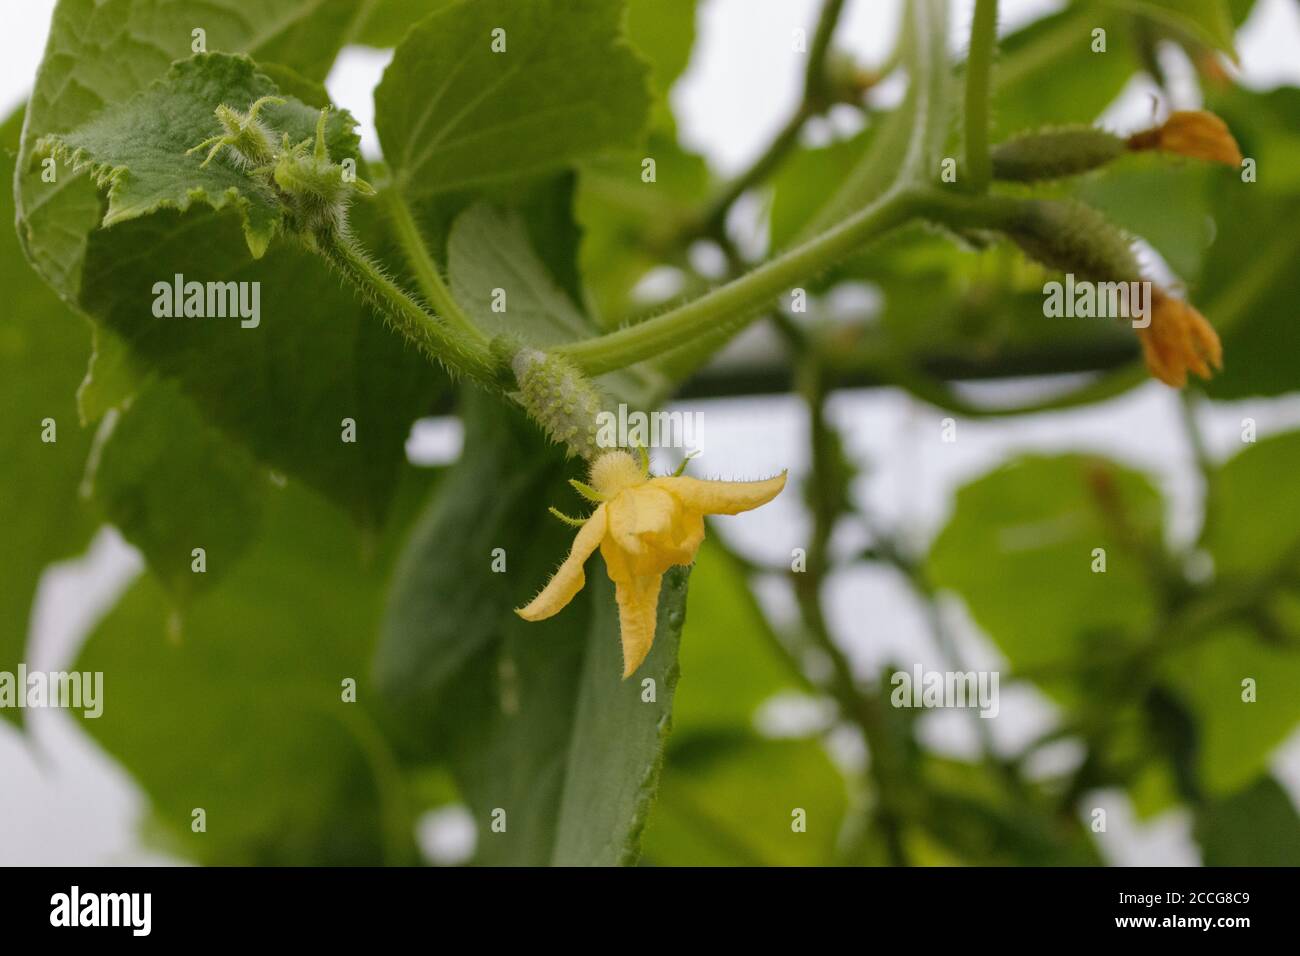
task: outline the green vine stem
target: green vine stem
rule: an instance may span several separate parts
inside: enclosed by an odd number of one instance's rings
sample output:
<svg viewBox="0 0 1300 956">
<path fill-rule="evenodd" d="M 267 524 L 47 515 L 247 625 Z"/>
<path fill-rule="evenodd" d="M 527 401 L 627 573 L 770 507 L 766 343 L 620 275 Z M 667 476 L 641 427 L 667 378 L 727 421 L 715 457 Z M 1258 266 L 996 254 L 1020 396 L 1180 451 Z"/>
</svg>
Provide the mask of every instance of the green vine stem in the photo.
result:
<svg viewBox="0 0 1300 956">
<path fill-rule="evenodd" d="M 992 173 L 989 151 L 989 107 L 992 63 L 996 41 L 998 7 L 997 0 L 976 0 L 971 27 L 970 40 L 966 69 L 964 110 L 966 174 L 968 178 L 967 186 L 974 192 L 983 192 L 987 190 Z"/>
<path fill-rule="evenodd" d="M 727 329 L 736 331 L 754 317 L 763 306 L 797 283 L 824 270 L 876 238 L 909 220 L 915 213 L 914 194 L 904 190 L 892 191 L 840 224 L 701 297 L 641 323 L 553 350 L 590 375 L 599 375 L 642 361 L 698 338 Z"/>
<path fill-rule="evenodd" d="M 452 373 L 459 372 L 489 389 L 498 390 L 500 370 L 488 347 L 479 340 L 470 339 L 427 311 L 387 275 L 352 237 L 335 233 L 317 235 L 314 247 L 367 301 L 381 312 L 403 336 L 429 358 L 440 363 Z"/>
<path fill-rule="evenodd" d="M 486 345 L 487 339 L 454 298 L 443 277 L 420 232 L 412 211 L 399 189 L 395 185 L 383 190 L 381 195 L 397 234 L 399 242 L 411 267 L 422 294 L 431 307 L 451 325 L 470 339 Z"/>
</svg>

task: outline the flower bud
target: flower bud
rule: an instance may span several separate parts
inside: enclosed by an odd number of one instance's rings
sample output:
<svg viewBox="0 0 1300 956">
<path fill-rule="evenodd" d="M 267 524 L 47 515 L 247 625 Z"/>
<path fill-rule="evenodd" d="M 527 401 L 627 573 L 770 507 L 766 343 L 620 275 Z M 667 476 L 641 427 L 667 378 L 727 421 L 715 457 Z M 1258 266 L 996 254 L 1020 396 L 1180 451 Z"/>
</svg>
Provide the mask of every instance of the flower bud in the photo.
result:
<svg viewBox="0 0 1300 956">
<path fill-rule="evenodd" d="M 1173 297 L 1157 287 L 1152 293 L 1153 314 L 1149 327 L 1137 329 L 1145 361 L 1152 375 L 1171 387 L 1184 387 L 1189 370 L 1204 379 L 1210 378 L 1214 369 L 1222 367 L 1222 348 L 1217 334 L 1203 316 L 1189 304 Z"/>
<path fill-rule="evenodd" d="M 995 147 L 991 153 L 994 178 L 1005 181 L 1032 182 L 1055 179 L 1082 174 L 1106 165 L 1125 153 L 1125 141 L 1103 130 L 1080 125 L 1043 130 L 1015 137 Z"/>
</svg>

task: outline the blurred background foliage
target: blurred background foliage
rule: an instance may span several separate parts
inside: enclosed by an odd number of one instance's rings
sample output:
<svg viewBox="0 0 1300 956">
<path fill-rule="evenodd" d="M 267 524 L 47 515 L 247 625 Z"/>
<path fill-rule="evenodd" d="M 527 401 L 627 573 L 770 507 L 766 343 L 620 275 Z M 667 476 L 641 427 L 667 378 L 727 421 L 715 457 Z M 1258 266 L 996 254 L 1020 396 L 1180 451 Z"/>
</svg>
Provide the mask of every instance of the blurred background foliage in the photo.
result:
<svg viewBox="0 0 1300 956">
<path fill-rule="evenodd" d="M 648 674 L 659 682 L 651 707 L 610 685 L 618 649 L 603 572 L 562 619 L 525 626 L 510 614 L 562 554 L 568 536 L 543 510 L 565 499 L 566 464 L 521 421 L 409 361 L 351 297 L 285 251 L 300 287 L 274 290 L 288 310 L 313 287 L 318 323 L 339 330 L 332 339 L 273 338 L 270 355 L 228 368 L 199 340 L 199 373 L 177 384 L 184 355 L 152 364 L 118 338 L 122 323 L 86 323 L 31 269 L 13 232 L 0 235 L 7 309 L 0 327 L 1 499 L 0 670 L 25 658 L 33 593 L 46 565 L 83 551 L 97 526 L 110 522 L 144 554 L 149 569 L 102 618 L 70 667 L 106 672 L 111 706 L 83 727 L 148 793 L 151 842 L 178 857 L 208 863 L 418 863 L 417 822 L 428 812 L 465 804 L 478 832 L 477 863 L 615 863 L 682 864 L 1100 864 L 1089 793 L 1119 787 L 1144 817 L 1186 807 L 1206 864 L 1300 863 L 1300 819 L 1267 762 L 1300 719 L 1300 433 L 1260 439 L 1223 463 L 1201 454 L 1206 513 L 1194 542 L 1173 542 L 1164 521 L 1170 507 L 1148 476 L 1098 456 L 1035 454 L 1008 461 L 958 490 L 947 525 L 926 548 L 863 512 L 850 489 L 863 468 L 825 412 L 831 394 L 848 387 L 895 387 L 961 420 L 1099 403 L 1145 381 L 1135 341 L 1121 325 L 1041 321 L 1043 272 L 1006 247 L 966 250 L 936 232 L 911 227 L 816 278 L 808 315 L 772 314 L 780 349 L 707 368 L 684 385 L 688 397 L 789 391 L 807 407 L 807 569 L 763 566 L 712 535 L 689 576 L 670 581 Z M 1232 82 L 1232 32 L 1252 13 L 1250 0 L 1074 2 L 1005 36 L 995 71 L 994 140 L 1039 125 L 1094 121 L 1138 73 L 1162 84 L 1170 55 L 1195 66 L 1206 107 L 1224 117 L 1260 176 L 1242 190 L 1233 171 L 1139 155 L 1052 189 L 1090 202 L 1147 242 L 1224 337 L 1225 372 L 1184 396 L 1190 440 L 1201 450 L 1195 411 L 1202 403 L 1294 392 L 1299 360 L 1300 89 L 1251 92 Z M 710 244 L 734 274 L 807 230 L 890 122 L 875 93 L 895 63 L 854 64 L 837 86 L 819 75 L 764 166 L 727 182 L 679 141 L 667 91 L 691 60 L 697 0 L 628 0 L 627 38 L 648 63 L 655 96 L 644 143 L 526 183 L 437 197 L 416 210 L 443 263 L 454 218 L 478 198 L 515 208 L 548 281 L 599 325 L 662 306 L 637 297 L 648 271 L 678 268 L 689 296 L 721 277 L 693 271 L 692 246 Z M 827 577 L 859 563 L 891 568 L 905 580 L 945 654 L 957 654 L 939 604 L 957 596 L 1001 657 L 1003 685 L 1039 688 L 1058 709 L 1055 727 L 1012 753 L 995 746 L 977 718 L 978 754 L 961 760 L 926 747 L 914 712 L 889 707 L 889 672 L 855 673 L 825 610 Z M 456 5 L 437 0 L 282 5 L 292 26 L 255 46 L 243 2 L 222 0 L 212 48 L 250 51 L 309 99 L 344 43 L 396 46 L 418 18 Z M 406 465 L 401 444 L 416 416 L 455 410 L 468 434 L 461 461 L 437 470 Z M 954 382 L 1077 373 L 1032 407 L 981 406 Z M 310 430 L 360 403 L 375 424 L 359 465 Z M 859 111 L 861 131 L 829 144 L 807 145 L 798 130 L 832 106 Z M 830 320 L 835 290 L 866 283 L 880 295 L 879 314 Z M 356 227 L 400 274 L 402 261 L 381 215 L 361 207 Z M 741 236 L 730 210 L 741 193 L 761 197 L 766 237 Z M 809 718 L 776 735 L 758 717 L 775 700 L 802 701 Z M 787 590 L 796 613 L 772 616 L 754 595 L 762 580 Z M 1082 756 L 1052 774 L 1034 771 L 1038 754 L 1066 741 Z M 845 524 L 869 529 L 870 544 L 846 558 L 830 542 Z M 95 244 L 115 241 L 94 233 L 81 288 L 126 282 L 119 271 L 95 275 Z M 187 252 L 195 275 L 220 265 L 221 238 Z M 2 129 L 4 173 L 14 173 L 22 113 Z M 195 583 L 187 542 L 205 541 L 212 571 Z M 79 0 L 63 0 L 53 33 L 90 13 Z M 628 174 L 646 154 L 657 158 L 657 189 Z M 512 806 L 509 835 L 489 833 L 493 809 Z M 57 444 L 33 441 L 43 418 L 58 421 Z M 488 570 L 494 547 L 510 554 L 510 575 Z M 1094 548 L 1106 549 L 1106 574 L 1087 572 Z M 357 704 L 339 703 L 345 678 L 358 680 Z M 1107 29 L 1108 54 L 1090 52 L 1094 28 Z M 207 808 L 208 832 L 191 830 L 193 807 Z M 1242 703 L 1242 679 L 1257 681 L 1257 701 Z M 793 807 L 807 814 L 807 833 L 791 829 Z M 114 53 L 80 51 L 106 70 Z M 832 27 L 844 4 L 831 1 L 822 21 Z"/>
</svg>

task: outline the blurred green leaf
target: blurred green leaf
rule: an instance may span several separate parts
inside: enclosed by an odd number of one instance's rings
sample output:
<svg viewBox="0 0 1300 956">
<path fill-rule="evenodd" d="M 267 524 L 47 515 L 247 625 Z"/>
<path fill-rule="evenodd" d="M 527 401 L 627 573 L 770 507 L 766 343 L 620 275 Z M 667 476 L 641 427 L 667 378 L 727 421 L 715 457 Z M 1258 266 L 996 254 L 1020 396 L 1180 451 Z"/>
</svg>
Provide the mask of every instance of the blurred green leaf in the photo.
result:
<svg viewBox="0 0 1300 956">
<path fill-rule="evenodd" d="M 1257 161 L 1258 182 L 1245 184 L 1236 179 L 1223 184 L 1212 196 L 1216 233 L 1196 295 L 1207 317 L 1220 332 L 1224 347 L 1224 370 L 1205 386 L 1213 398 L 1232 399 L 1255 395 L 1273 395 L 1296 390 L 1300 377 L 1300 325 L 1296 320 L 1296 303 L 1300 296 L 1300 273 L 1292 266 L 1300 251 L 1300 234 L 1293 226 L 1300 211 L 1300 181 L 1291 158 L 1300 144 L 1295 132 L 1300 126 L 1300 90 L 1289 88 L 1261 94 L 1230 93 L 1211 101 L 1240 141 L 1244 155 Z"/>
<path fill-rule="evenodd" d="M 824 750 L 818 735 L 785 739 L 764 738 L 755 726 L 760 706 L 778 695 L 809 694 L 780 658 L 772 631 L 750 592 L 742 570 L 721 546 L 707 540 L 693 569 L 691 610 L 682 639 L 680 680 L 674 707 L 674 735 L 668 748 L 661 795 L 645 838 L 646 860 L 654 865 L 819 865 L 833 861 L 847 801 L 845 781 Z M 794 809 L 806 811 L 807 830 L 801 833 L 792 829 Z M 803 698 L 812 706 L 817 699 L 810 695 Z"/>
<path fill-rule="evenodd" d="M 1165 156 L 1144 155 L 1133 157 L 1107 167 L 1101 174 L 1081 178 L 1074 183 L 1073 195 L 1102 212 L 1115 224 L 1150 243 L 1179 277 L 1189 282 L 1200 275 L 1206 253 L 1214 239 L 1215 225 L 1212 214 L 1211 190 L 1232 189 L 1235 178 L 1233 173 L 1201 163 L 1172 164 Z"/>
<path fill-rule="evenodd" d="M 1289 432 L 1243 444 L 1243 449 L 1223 465 L 1214 478 L 1212 521 L 1203 542 L 1214 558 L 1216 574 L 1236 576 L 1248 581 L 1272 571 L 1300 568 L 1300 502 L 1294 494 L 1296 473 L 1300 471 L 1300 432 Z"/>
<path fill-rule="evenodd" d="M 413 827 L 393 755 L 380 728 L 381 708 L 365 673 L 376 630 L 391 546 L 369 540 L 322 500 L 292 485 L 269 496 L 265 532 L 243 562 L 178 616 L 156 582 L 141 578 L 93 633 L 74 668 L 104 674 L 103 715 L 81 722 L 84 729 L 132 772 L 149 796 L 171 850 L 205 863 L 321 865 L 412 861 Z M 191 830 L 194 809 L 206 811 L 206 833 Z M 427 478 L 411 474 L 409 499 L 427 484 Z M 345 680 L 356 681 L 356 702 L 345 701 Z"/>
<path fill-rule="evenodd" d="M 1199 782 L 1214 795 L 1230 792 L 1253 780 L 1273 752 L 1300 723 L 1300 696 L 1294 692 L 1300 681 L 1300 613 L 1291 612 L 1283 623 L 1293 642 L 1288 646 L 1274 646 L 1262 640 L 1259 634 L 1244 626 L 1219 628 L 1169 657 L 1162 670 L 1165 680 L 1197 719 L 1197 769 Z M 1255 701 L 1243 700 L 1245 679 L 1255 681 Z"/>
<path fill-rule="evenodd" d="M 844 782 L 816 741 L 764 739 L 752 734 L 736 744 L 720 750 L 701 767 L 674 767 L 671 749 L 659 800 L 646 841 L 646 859 L 650 864 L 702 866 L 761 865 L 804 866 L 832 864 L 847 803 Z"/>
<path fill-rule="evenodd" d="M 518 179 L 561 167 L 575 160 L 636 141 L 650 105 L 646 67 L 621 36 L 622 5 L 604 0 L 538 0 L 522 5 L 505 0 L 445 1 L 406 35 L 375 92 L 377 130 L 397 187 L 412 200 L 498 180 Z M 498 39 L 505 51 L 493 52 Z"/>
<path fill-rule="evenodd" d="M 228 441 L 198 415 L 192 404 L 173 387 L 156 382 L 143 389 L 102 431 L 98 449 L 87 471 L 87 485 L 107 520 L 144 553 L 149 566 L 176 601 L 184 607 L 193 594 L 222 580 L 252 543 L 259 529 L 265 496 L 272 483 L 244 450 Z M 194 549 L 203 548 L 205 571 L 201 575 L 192 571 Z"/>
<path fill-rule="evenodd" d="M 1233 20 L 1226 0 L 1105 0 L 1111 5 L 1134 12 L 1183 30 L 1201 42 L 1235 56 Z"/>
<path fill-rule="evenodd" d="M 959 489 L 952 518 L 934 543 L 928 560 L 933 582 L 961 594 L 978 624 L 1018 669 L 1084 663 L 1134 639 L 1153 624 L 1156 606 L 1150 583 L 1150 549 L 1161 546 L 1162 501 L 1144 476 L 1102 459 L 1079 455 L 1022 457 Z M 1097 548 L 1105 549 L 1105 573 L 1091 571 Z"/>
<path fill-rule="evenodd" d="M 709 195 L 711 179 L 706 161 L 701 157 L 684 149 L 671 135 L 653 131 L 642 154 L 623 152 L 586 162 L 581 171 L 574 211 L 583 229 L 581 265 L 595 301 L 597 314 L 606 326 L 624 322 L 636 307 L 631 292 L 645 275 L 662 262 L 663 253 L 671 247 L 676 237 L 695 223 Z M 655 161 L 654 183 L 643 181 L 643 161 L 646 157 Z"/>
<path fill-rule="evenodd" d="M 1248 622 L 1222 626 L 1169 657 L 1165 667 L 1168 682 L 1197 716 L 1199 728 L 1199 775 L 1204 786 L 1215 793 L 1231 792 L 1252 780 L 1272 752 L 1300 722 L 1300 696 L 1293 691 L 1300 683 L 1300 603 L 1275 590 L 1300 575 L 1300 509 L 1288 508 L 1294 501 L 1294 476 L 1300 468 L 1300 433 L 1293 432 L 1259 441 L 1227 462 L 1214 477 L 1213 509 L 1203 545 L 1214 558 L 1216 583 L 1221 588 L 1257 591 L 1255 629 Z M 1254 681 L 1256 700 L 1243 701 L 1243 680 Z"/>
<path fill-rule="evenodd" d="M 380 48 L 393 48 L 399 44 L 413 25 L 433 13 L 450 0 L 371 0 L 362 6 L 359 21 L 354 26 L 352 41 L 363 45 Z"/>
<path fill-rule="evenodd" d="M 1202 847 L 1203 863 L 1207 866 L 1300 866 L 1300 818 L 1289 794 L 1271 777 L 1265 776 L 1238 792 L 1211 802 L 1197 810 L 1196 833 Z"/>
<path fill-rule="evenodd" d="M 86 328 L 58 299 L 22 259 L 16 235 L 6 227 L 0 230 L 0 279 L 5 290 L 6 309 L 0 323 L 0 443 L 0 529 L 0 572 L 6 584 L 0 590 L 0 670 L 12 672 L 25 657 L 30 616 L 38 582 L 48 563 L 76 554 L 88 543 L 94 527 L 77 494 L 91 443 L 91 433 L 79 427 L 74 395 L 90 348 Z M 23 116 L 19 110 L 0 125 L 0 179 L 11 174 Z M 13 221 L 13 200 L 10 190 L 0 190 L 0 223 Z M 42 441 L 46 418 L 53 421 L 55 442 Z M 22 711 L 4 707 L 0 717 L 17 722 Z"/>
<path fill-rule="evenodd" d="M 995 143 L 1022 131 L 1049 125 L 1093 122 L 1119 94 L 1137 67 L 1128 20 L 1098 3 L 1088 0 L 1069 4 L 1063 11 L 1034 21 L 1000 41 L 998 61 L 993 75 L 995 84 L 992 134 Z M 1106 52 L 1093 53 L 1094 30 L 1105 30 Z"/>
</svg>

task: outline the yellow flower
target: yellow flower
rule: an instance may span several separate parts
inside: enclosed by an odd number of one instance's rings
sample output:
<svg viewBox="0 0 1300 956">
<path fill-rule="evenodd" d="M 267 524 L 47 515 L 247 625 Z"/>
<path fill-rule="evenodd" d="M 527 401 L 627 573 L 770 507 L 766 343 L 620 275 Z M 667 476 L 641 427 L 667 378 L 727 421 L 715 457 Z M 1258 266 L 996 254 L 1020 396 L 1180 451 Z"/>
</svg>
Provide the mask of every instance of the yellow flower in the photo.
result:
<svg viewBox="0 0 1300 956">
<path fill-rule="evenodd" d="M 1152 316 L 1149 326 L 1138 330 L 1146 363 L 1152 374 L 1166 384 L 1180 388 L 1185 385 L 1188 370 L 1207 380 L 1212 374 L 1212 369 L 1222 367 L 1222 348 L 1215 330 L 1198 311 L 1187 303 L 1172 297 L 1156 287 L 1152 292 Z"/>
<path fill-rule="evenodd" d="M 1135 134 L 1127 140 L 1129 150 L 1157 150 L 1174 153 L 1193 158 L 1240 167 L 1243 158 L 1238 145 L 1223 120 L 1209 111 L 1175 111 L 1161 126 Z"/>
<path fill-rule="evenodd" d="M 564 608 L 585 585 L 584 563 L 599 545 L 609 578 L 615 583 L 624 659 L 624 678 L 630 676 L 646 658 L 654 639 L 662 575 L 672 566 L 692 564 L 705 535 L 704 514 L 733 515 L 756 508 L 773 499 L 786 485 L 786 473 L 764 481 L 744 482 L 710 481 L 677 475 L 651 478 L 645 453 L 640 464 L 626 451 L 610 451 L 595 459 L 590 470 L 590 487 L 572 481 L 578 491 L 599 504 L 586 521 L 563 519 L 580 527 L 570 553 L 542 591 L 528 605 L 515 611 L 528 622 L 549 618 Z"/>
</svg>

